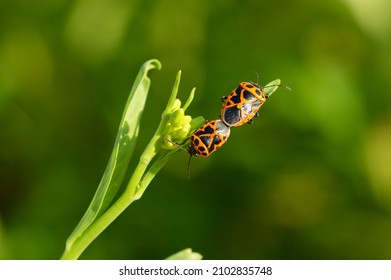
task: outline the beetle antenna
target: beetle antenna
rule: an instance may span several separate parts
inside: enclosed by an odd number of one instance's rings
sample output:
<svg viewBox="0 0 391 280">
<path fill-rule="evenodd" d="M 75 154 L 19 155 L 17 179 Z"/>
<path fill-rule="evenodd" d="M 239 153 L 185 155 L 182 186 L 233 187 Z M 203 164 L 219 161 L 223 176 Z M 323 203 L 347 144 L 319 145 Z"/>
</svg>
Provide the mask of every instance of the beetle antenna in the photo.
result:
<svg viewBox="0 0 391 280">
<path fill-rule="evenodd" d="M 288 86 L 283 84 L 280 84 L 276 85 L 268 85 L 262 88 L 265 88 L 275 86 L 280 86 L 286 88 L 288 90 L 292 91 L 292 89 Z"/>
<path fill-rule="evenodd" d="M 193 155 L 191 154 L 190 154 L 187 166 L 187 178 L 189 181 L 190 177 L 190 162 Z"/>
<path fill-rule="evenodd" d="M 183 149 L 181 150 L 187 151 L 187 149 L 183 147 L 185 144 L 187 140 L 187 139 L 183 142 L 185 143 L 179 144 L 172 141 L 167 138 L 164 138 L 164 139 L 172 144 L 178 148 Z"/>
<path fill-rule="evenodd" d="M 256 76 L 256 83 L 258 86 L 259 80 L 259 76 L 257 71 L 254 71 L 254 72 Z"/>
</svg>

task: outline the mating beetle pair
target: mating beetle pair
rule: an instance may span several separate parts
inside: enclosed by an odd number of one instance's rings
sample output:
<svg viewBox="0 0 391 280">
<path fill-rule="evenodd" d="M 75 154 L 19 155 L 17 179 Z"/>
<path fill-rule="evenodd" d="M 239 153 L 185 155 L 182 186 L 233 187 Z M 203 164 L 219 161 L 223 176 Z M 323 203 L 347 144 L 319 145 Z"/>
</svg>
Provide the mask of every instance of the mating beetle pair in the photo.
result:
<svg viewBox="0 0 391 280">
<path fill-rule="evenodd" d="M 237 127 L 247 123 L 252 123 L 253 117 L 258 116 L 258 111 L 268 97 L 264 92 L 262 87 L 256 83 L 248 82 L 241 82 L 237 88 L 228 96 L 222 98 L 223 104 L 221 110 L 221 120 L 216 120 L 208 121 L 194 132 L 190 137 L 190 145 L 188 149 L 189 156 L 198 156 L 207 157 L 221 147 L 227 140 L 230 134 L 230 127 L 233 126 Z"/>
</svg>

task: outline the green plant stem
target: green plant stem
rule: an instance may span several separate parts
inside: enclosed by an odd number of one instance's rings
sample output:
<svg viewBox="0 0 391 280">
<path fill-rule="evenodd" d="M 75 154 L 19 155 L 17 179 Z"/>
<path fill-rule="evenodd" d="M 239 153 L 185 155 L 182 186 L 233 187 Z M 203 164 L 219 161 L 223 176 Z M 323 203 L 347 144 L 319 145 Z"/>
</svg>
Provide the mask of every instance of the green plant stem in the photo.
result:
<svg viewBox="0 0 391 280">
<path fill-rule="evenodd" d="M 167 154 L 162 155 L 159 159 L 154 162 L 143 177 L 139 184 L 138 188 L 135 194 L 134 195 L 134 200 L 141 198 L 141 197 L 151 181 L 154 177 L 164 166 L 168 161 L 174 153 L 179 152 L 177 151 L 172 151 Z"/>
<path fill-rule="evenodd" d="M 98 217 L 94 216 L 92 222 L 84 226 L 83 230 L 72 236 L 71 242 L 67 242 L 65 251 L 60 259 L 78 259 L 85 249 L 134 201 L 140 199 L 149 184 L 155 176 L 168 161 L 172 155 L 180 150 L 177 148 L 172 150 L 163 148 L 163 142 L 166 141 L 167 137 L 171 137 L 170 133 L 175 133 L 175 128 L 184 135 L 183 131 L 188 134 L 192 130 L 199 126 L 204 120 L 201 116 L 194 119 L 184 115 L 184 111 L 191 102 L 194 96 L 195 89 L 193 89 L 183 109 L 179 107 L 181 103 L 176 97 L 178 90 L 181 72 L 178 72 L 171 95 L 159 125 L 155 133 L 143 152 L 126 188 L 121 196 Z M 181 139 L 186 136 L 179 134 Z"/>
<path fill-rule="evenodd" d="M 140 158 L 140 160 L 124 192 L 113 205 L 85 231 L 74 243 L 71 248 L 67 248 L 61 259 L 78 259 L 81 254 L 97 236 L 107 228 L 131 203 L 140 198 L 148 185 L 157 173 L 165 164 L 168 160 L 168 157 L 163 156 L 152 165 L 143 178 L 143 176 L 151 161 L 156 155 L 156 145 L 160 138 L 161 124 L 149 143 Z M 145 179 L 141 181 L 144 177 Z"/>
<path fill-rule="evenodd" d="M 83 252 L 95 238 L 123 212 L 134 200 L 132 196 L 125 191 L 125 193 L 98 219 L 82 234 L 74 243 L 71 249 L 65 251 L 61 259 L 66 260 L 71 260 L 78 259 Z"/>
<path fill-rule="evenodd" d="M 112 206 L 85 231 L 83 235 L 78 238 L 74 243 L 71 249 L 66 251 L 63 255 L 61 259 L 78 259 L 81 254 L 97 236 L 107 228 L 128 206 L 136 200 L 135 196 L 134 196 L 138 183 L 142 176 L 147 166 L 145 162 L 140 162 L 135 171 L 125 191 Z"/>
</svg>

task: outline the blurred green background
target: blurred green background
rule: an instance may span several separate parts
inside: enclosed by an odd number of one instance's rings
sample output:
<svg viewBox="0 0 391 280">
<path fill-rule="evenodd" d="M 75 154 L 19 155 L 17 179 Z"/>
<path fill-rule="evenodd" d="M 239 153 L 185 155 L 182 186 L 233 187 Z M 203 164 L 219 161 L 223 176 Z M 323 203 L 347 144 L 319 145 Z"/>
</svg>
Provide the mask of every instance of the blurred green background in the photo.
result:
<svg viewBox="0 0 391 280">
<path fill-rule="evenodd" d="M 228 94 L 242 81 L 255 81 L 257 71 L 261 85 L 277 78 L 294 90 L 279 89 L 261 109 L 260 116 L 253 124 L 233 129 L 228 144 L 208 158 L 192 158 L 191 179 L 187 181 L 186 170 L 188 155 L 184 152 L 174 157 L 152 182 L 142 199 L 125 211 L 82 255 L 82 259 L 160 259 L 189 246 L 208 259 L 391 259 L 391 91 L 391 2 L 386 0 L 279 1 L 235 0 L 197 1 L 127 1 L 123 0 L 39 1 L 20 0 L 0 2 L 0 259 L 57 259 L 62 254 L 66 240 L 87 208 L 106 166 L 129 91 L 141 64 L 152 57 L 163 63 L 162 71 L 151 71 L 152 83 L 136 152 L 140 154 L 154 132 L 166 103 L 178 70 L 183 70 L 179 97 L 184 101 L 192 87 L 197 86 L 196 98 L 187 112 L 193 116 L 203 115 L 207 119 L 218 118 L 222 96 Z"/>
</svg>

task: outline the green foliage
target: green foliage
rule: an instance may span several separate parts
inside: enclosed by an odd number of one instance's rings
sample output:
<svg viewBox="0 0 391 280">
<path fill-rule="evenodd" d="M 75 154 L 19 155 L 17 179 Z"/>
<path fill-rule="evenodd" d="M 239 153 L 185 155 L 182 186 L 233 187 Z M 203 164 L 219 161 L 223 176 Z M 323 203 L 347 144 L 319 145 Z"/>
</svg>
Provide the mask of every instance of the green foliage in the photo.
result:
<svg viewBox="0 0 391 280">
<path fill-rule="evenodd" d="M 168 161 L 172 155 L 180 149 L 176 143 L 182 143 L 187 140 L 191 132 L 201 125 L 205 121 L 201 116 L 194 119 L 184 114 L 194 97 L 195 89 L 192 90 L 182 109 L 180 100 L 176 98 L 180 82 L 181 72 L 178 72 L 173 89 L 166 108 L 162 114 L 161 121 L 154 135 L 142 154 L 139 162 L 123 194 L 113 203 L 111 203 L 121 185 L 133 153 L 139 133 L 141 118 L 145 105 L 151 81 L 147 75 L 148 71 L 155 68 L 160 69 L 162 64 L 157 60 L 149 60 L 143 64 L 131 90 L 129 96 L 119 128 L 113 150 L 106 169 L 93 199 L 85 214 L 67 241 L 65 251 L 61 259 L 69 259 L 78 258 L 91 242 L 133 202 L 140 199 L 149 184 L 155 176 Z M 185 250 L 171 257 L 185 259 L 199 259 L 198 255 Z M 278 87 L 280 80 L 276 80 L 268 84 L 266 95 L 271 95 Z"/>
<path fill-rule="evenodd" d="M 154 68 L 161 69 L 160 61 L 152 60 L 145 63 L 140 71 L 130 92 L 129 96 L 120 125 L 112 153 L 107 166 L 95 195 L 91 203 L 81 221 L 67 241 L 67 248 L 71 248 L 73 244 L 94 221 L 101 216 L 108 207 L 112 201 L 122 183 L 125 174 L 127 170 L 128 164 L 131 159 L 136 143 L 140 127 L 140 122 L 150 86 L 150 79 L 146 76 L 149 70 Z"/>
<path fill-rule="evenodd" d="M 143 64 L 131 90 L 124 112 L 110 159 L 100 184 L 90 205 L 82 219 L 67 241 L 65 251 L 61 259 L 76 259 L 99 234 L 123 212 L 131 203 L 140 198 L 152 180 L 173 154 L 179 150 L 178 146 L 162 144 L 171 141 L 176 141 L 180 143 L 187 139 L 192 131 L 205 121 L 200 116 L 195 119 L 185 115 L 185 111 L 193 99 L 195 90 L 194 88 L 182 109 L 180 99 L 176 99 L 180 81 L 181 71 L 177 75 L 173 89 L 166 108 L 162 114 L 161 121 L 154 135 L 142 154 L 139 161 L 123 194 L 113 204 L 112 201 L 122 183 L 134 150 L 140 128 L 141 117 L 143 113 L 151 81 L 147 75 L 148 71 L 155 68 L 160 69 L 162 64 L 157 60 L 150 60 Z"/>
<path fill-rule="evenodd" d="M 174 254 L 166 258 L 166 260 L 198 260 L 202 259 L 202 255 L 198 254 L 200 253 L 192 252 L 193 251 L 189 248 L 188 248 Z"/>
<path fill-rule="evenodd" d="M 152 56 L 163 62 L 164 71 L 149 71 L 152 82 L 144 108 L 137 143 L 117 195 L 109 202 L 114 193 L 104 188 L 102 193 L 90 218 L 95 224 L 122 194 L 146 147 L 155 133 L 179 66 L 182 71 L 181 88 L 187 94 L 195 84 L 198 92 L 184 114 L 179 110 L 169 118 L 174 123 L 185 115 L 202 115 L 211 120 L 219 117 L 222 96 L 227 96 L 240 82 L 255 80 L 254 72 L 259 73 L 259 84 L 263 86 L 278 77 L 294 91 L 288 92 L 284 89 L 267 100 L 253 124 L 232 129 L 228 142 L 216 153 L 207 158 L 192 158 L 190 181 L 186 175 L 187 154 L 183 151 L 172 155 L 156 178 L 152 176 L 161 166 L 163 153 L 157 154 L 143 174 L 143 184 L 154 178 L 140 203 L 133 203 L 80 257 L 87 259 L 163 259 L 171 252 L 191 247 L 209 259 L 391 259 L 391 172 L 391 102 L 389 72 L 391 53 L 391 18 L 388 14 L 391 1 L 379 0 L 375 6 L 361 1 L 197 1 L 179 1 L 174 5 L 169 1 L 81 1 L 3 1 L 0 10 L 0 211 L 1 218 L 0 259 L 57 259 L 64 248 L 64 242 L 86 211 L 99 183 L 106 184 L 102 177 L 108 162 L 129 90 L 143 62 Z M 167 153 L 174 152 L 176 147 L 170 141 L 158 141 L 157 146 Z M 108 182 L 119 182 L 124 168 L 106 177 Z M 170 137 L 182 138 L 183 130 L 179 127 Z M 127 160 L 110 157 L 113 165 Z"/>
</svg>

